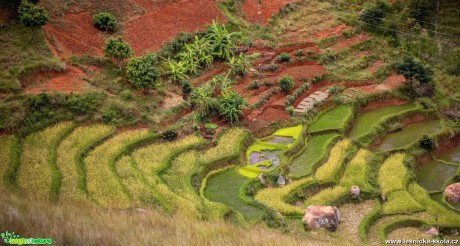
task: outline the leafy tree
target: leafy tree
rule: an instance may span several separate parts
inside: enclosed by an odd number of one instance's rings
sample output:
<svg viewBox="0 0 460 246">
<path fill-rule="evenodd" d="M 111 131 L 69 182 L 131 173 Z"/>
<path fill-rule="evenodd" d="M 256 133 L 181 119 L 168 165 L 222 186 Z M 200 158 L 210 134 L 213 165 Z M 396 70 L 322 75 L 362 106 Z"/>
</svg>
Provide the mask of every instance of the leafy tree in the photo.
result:
<svg viewBox="0 0 460 246">
<path fill-rule="evenodd" d="M 363 21 L 365 23 L 369 26 L 377 26 L 381 24 L 383 18 L 386 16 L 386 12 L 388 12 L 390 8 L 388 4 L 389 3 L 387 3 L 383 1 L 378 1 L 377 3 L 365 9 L 361 12 L 359 16 L 359 20 Z"/>
<path fill-rule="evenodd" d="M 250 67 L 250 63 L 247 58 L 243 53 L 240 53 L 238 57 L 234 56 L 230 57 L 227 63 L 228 66 L 230 66 L 230 72 L 235 75 L 239 75 L 242 76 L 244 75 L 247 68 Z"/>
<path fill-rule="evenodd" d="M 111 14 L 107 12 L 100 12 L 102 13 L 95 14 L 93 17 L 93 23 L 97 28 L 106 32 L 109 31 L 114 31 L 116 26 L 116 21 L 115 17 Z"/>
<path fill-rule="evenodd" d="M 122 62 L 126 59 L 132 56 L 133 53 L 131 49 L 129 44 L 124 42 L 121 37 L 112 38 L 114 37 L 107 39 L 105 46 L 103 50 L 104 56 L 108 58 L 114 58 L 117 62 L 121 70 L 121 68 Z"/>
<path fill-rule="evenodd" d="M 186 74 L 187 72 L 187 68 L 184 62 L 180 61 L 177 61 L 173 59 L 167 59 L 163 64 L 164 67 L 168 76 L 170 77 L 173 82 L 177 82 L 182 81 L 187 78 L 188 78 Z"/>
<path fill-rule="evenodd" d="M 213 20 L 213 23 L 207 27 L 209 33 L 205 36 L 210 42 L 213 48 L 213 54 L 218 58 L 222 58 L 228 61 L 233 54 L 232 50 L 234 46 L 233 43 L 232 38 L 235 34 L 229 32 L 224 24 L 221 24 L 217 21 Z"/>
<path fill-rule="evenodd" d="M 247 106 L 247 99 L 242 96 L 238 93 L 232 90 L 228 90 L 226 91 L 222 91 L 221 95 L 219 98 L 219 114 L 223 117 L 232 125 L 239 123 L 239 118 L 243 113 L 242 109 Z"/>
<path fill-rule="evenodd" d="M 294 83 L 292 78 L 287 76 L 283 76 L 283 77 L 279 79 L 277 83 L 280 88 L 280 90 L 286 93 L 294 86 Z"/>
<path fill-rule="evenodd" d="M 409 11 L 409 15 L 416 20 L 420 22 L 426 21 L 429 16 L 434 12 L 435 6 L 435 1 L 431 0 L 409 0 L 407 4 L 407 7 Z"/>
<path fill-rule="evenodd" d="M 159 73 L 156 66 L 156 57 L 151 53 L 147 53 L 142 56 L 133 58 L 128 61 L 126 73 L 127 73 L 127 77 L 130 83 L 131 83 L 137 88 L 143 88 L 146 92 L 150 88 L 156 88 L 158 84 Z"/>
<path fill-rule="evenodd" d="M 47 11 L 41 7 L 36 6 L 29 2 L 25 0 L 20 3 L 18 14 L 19 12 L 19 19 L 20 23 L 27 27 L 32 28 L 36 28 L 40 27 L 44 25 L 49 21 L 49 17 Z M 32 41 L 34 38 L 34 36 L 32 32 Z"/>
<path fill-rule="evenodd" d="M 211 86 L 204 86 L 202 87 L 196 87 L 192 90 L 191 95 L 191 97 L 192 105 L 197 108 L 199 115 L 202 119 L 212 114 L 215 109 L 217 109 L 217 107 L 218 103 L 216 99 L 211 96 L 214 92 Z"/>
<path fill-rule="evenodd" d="M 429 83 L 432 79 L 433 75 L 433 71 L 428 67 L 417 61 L 416 61 L 411 57 L 404 57 L 402 62 L 398 62 L 393 65 L 397 71 L 397 73 L 403 75 L 407 82 L 410 86 L 411 92 L 413 96 L 414 88 L 418 82 L 424 84 Z"/>
</svg>

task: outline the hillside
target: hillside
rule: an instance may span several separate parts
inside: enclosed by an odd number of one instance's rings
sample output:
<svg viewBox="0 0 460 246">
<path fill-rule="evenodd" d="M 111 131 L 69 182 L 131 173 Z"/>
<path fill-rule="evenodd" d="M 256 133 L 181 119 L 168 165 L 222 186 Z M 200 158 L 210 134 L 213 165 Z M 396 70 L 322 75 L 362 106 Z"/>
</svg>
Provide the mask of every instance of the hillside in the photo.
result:
<svg viewBox="0 0 460 246">
<path fill-rule="evenodd" d="M 317 1 L 163 0 L 75 1 L 0 1 L 0 65 L 0 200 L 0 232 L 13 231 L 23 237 L 52 238 L 55 244 L 136 245 L 140 244 L 203 245 L 354 245 L 382 245 L 389 239 L 460 239 L 460 208 L 452 193 L 460 183 L 460 62 L 460 20 L 454 0 L 432 1 L 423 0 L 377 1 Z M 305 222 L 317 205 L 340 213 L 317 218 L 312 225 Z"/>
</svg>

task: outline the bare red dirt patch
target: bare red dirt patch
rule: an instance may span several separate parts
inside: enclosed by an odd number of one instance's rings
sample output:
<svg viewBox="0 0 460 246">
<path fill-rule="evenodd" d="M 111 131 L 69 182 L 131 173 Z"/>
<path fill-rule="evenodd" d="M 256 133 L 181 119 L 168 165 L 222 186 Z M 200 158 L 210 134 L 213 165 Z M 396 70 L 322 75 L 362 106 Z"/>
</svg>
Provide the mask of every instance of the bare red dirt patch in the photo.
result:
<svg viewBox="0 0 460 246">
<path fill-rule="evenodd" d="M 243 6 L 243 10 L 246 14 L 246 19 L 250 22 L 264 25 L 268 24 L 273 15 L 279 12 L 279 11 L 285 4 L 289 3 L 298 2 L 291 0 L 245 0 Z"/>
<path fill-rule="evenodd" d="M 149 8 L 147 14 L 141 16 L 126 23 L 123 32 L 123 36 L 131 45 L 134 51 L 137 55 L 150 51 L 158 50 L 165 41 L 169 40 L 180 32 L 193 32 L 204 29 L 204 25 L 211 24 L 213 19 L 219 19 L 222 23 L 224 19 L 218 9 L 215 2 L 211 0 L 185 0 L 181 1 L 171 2 L 158 1 L 153 5 L 144 5 Z"/>
<path fill-rule="evenodd" d="M 70 67 L 63 73 L 41 72 L 31 75 L 30 75 L 21 82 L 26 86 L 25 93 L 30 94 L 51 93 L 56 92 L 69 94 L 72 93 L 80 93 L 87 89 L 91 87 L 81 78 L 85 75 L 82 71 L 75 67 Z"/>
<path fill-rule="evenodd" d="M 85 54 L 98 55 L 102 55 L 102 50 L 104 42 L 101 36 L 103 34 L 92 25 L 92 18 L 88 12 L 82 12 L 77 14 L 71 13 L 66 14 L 62 22 L 50 23 L 44 26 L 44 30 L 47 38 L 57 56 L 61 57 L 66 57 L 74 54 L 81 55 Z"/>
<path fill-rule="evenodd" d="M 319 40 L 340 35 L 346 30 L 350 28 L 344 24 L 342 24 L 332 28 L 318 32 L 314 34 L 316 40 Z"/>
<path fill-rule="evenodd" d="M 363 34 L 359 35 L 357 35 L 338 43 L 333 47 L 332 48 L 333 51 L 338 51 L 345 48 L 352 46 L 354 44 L 359 43 L 367 39 L 368 38 L 367 35 Z"/>
</svg>

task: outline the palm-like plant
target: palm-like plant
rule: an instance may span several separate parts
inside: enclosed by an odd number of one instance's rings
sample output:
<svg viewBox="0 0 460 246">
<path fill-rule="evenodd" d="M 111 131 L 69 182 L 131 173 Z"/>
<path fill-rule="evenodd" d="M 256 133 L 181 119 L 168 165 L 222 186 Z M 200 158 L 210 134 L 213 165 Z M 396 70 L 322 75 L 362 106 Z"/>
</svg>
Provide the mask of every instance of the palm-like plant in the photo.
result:
<svg viewBox="0 0 460 246">
<path fill-rule="evenodd" d="M 191 96 L 191 100 L 193 104 L 197 109 L 200 116 L 203 118 L 212 114 L 212 112 L 216 109 L 218 104 L 216 99 L 212 97 L 213 91 L 212 87 L 210 86 L 205 86 L 201 87 L 197 87 L 192 90 Z"/>
<path fill-rule="evenodd" d="M 212 53 L 213 51 L 213 47 L 210 42 L 207 38 L 198 38 L 198 36 L 195 36 L 195 39 L 191 47 L 195 55 L 196 60 L 197 60 L 200 65 L 208 67 L 212 65 L 213 59 Z"/>
<path fill-rule="evenodd" d="M 168 58 L 167 60 L 163 62 L 163 65 L 165 69 L 168 76 L 170 76 L 170 77 L 173 82 L 177 82 L 182 81 L 188 78 L 186 74 L 187 70 L 185 63 L 181 61 L 177 61 L 173 59 Z"/>
<path fill-rule="evenodd" d="M 223 117 L 232 125 L 233 125 L 239 122 L 239 118 L 243 113 L 242 109 L 247 106 L 247 98 L 245 98 L 238 93 L 232 90 L 225 90 L 227 91 L 222 91 L 221 95 L 219 99 L 219 114 Z"/>
<path fill-rule="evenodd" d="M 180 60 L 185 64 L 188 73 L 193 75 L 198 73 L 199 65 L 199 63 L 196 56 L 195 57 L 195 52 L 193 48 L 190 44 L 185 44 L 183 51 L 177 55 Z"/>
<path fill-rule="evenodd" d="M 227 65 L 230 66 L 230 72 L 235 75 L 239 75 L 242 76 L 244 75 L 247 68 L 250 67 L 251 63 L 243 53 L 240 53 L 239 56 L 233 56 L 228 60 Z"/>
<path fill-rule="evenodd" d="M 206 37 L 210 42 L 213 48 L 213 53 L 216 57 L 224 59 L 228 61 L 233 54 L 232 50 L 234 46 L 232 40 L 232 36 L 236 35 L 233 33 L 229 33 L 225 25 L 221 24 L 217 21 L 213 20 L 213 23 L 207 27 L 209 32 Z"/>
</svg>

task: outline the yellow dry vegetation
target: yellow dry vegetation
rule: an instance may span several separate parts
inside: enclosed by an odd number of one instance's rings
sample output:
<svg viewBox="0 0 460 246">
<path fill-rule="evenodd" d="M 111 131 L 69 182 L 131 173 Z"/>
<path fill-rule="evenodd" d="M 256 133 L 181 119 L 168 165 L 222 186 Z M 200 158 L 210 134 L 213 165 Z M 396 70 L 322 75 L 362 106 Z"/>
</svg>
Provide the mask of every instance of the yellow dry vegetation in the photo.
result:
<svg viewBox="0 0 460 246">
<path fill-rule="evenodd" d="M 303 208 L 291 205 L 285 202 L 285 198 L 292 192 L 302 187 L 307 186 L 314 183 L 315 181 L 314 179 L 309 177 L 310 178 L 305 178 L 300 180 L 294 181 L 282 187 L 272 188 L 267 188 L 260 191 L 256 194 L 255 199 L 260 202 L 272 209 L 286 215 L 295 214 L 299 215 L 303 214 Z"/>
<path fill-rule="evenodd" d="M 79 159 L 84 149 L 96 141 L 108 135 L 113 132 L 114 128 L 110 126 L 99 124 L 96 125 L 84 126 L 76 128 L 71 134 L 60 143 L 57 150 L 57 159 L 56 164 L 60 171 L 62 179 L 61 180 L 61 185 L 59 195 L 60 202 L 85 202 L 86 198 L 84 192 L 79 185 L 79 180 L 83 178 L 78 171 L 80 163 Z"/>
<path fill-rule="evenodd" d="M 60 137 L 73 126 L 73 122 L 61 122 L 42 131 L 31 134 L 24 139 L 22 153 L 20 159 L 20 165 L 17 174 L 17 182 L 18 186 L 36 199 L 49 199 L 52 185 L 52 173 L 50 156 L 51 150 Z"/>
<path fill-rule="evenodd" d="M 116 175 L 114 168 L 114 157 L 122 151 L 125 146 L 140 140 L 148 136 L 150 132 L 146 129 L 142 129 L 140 130 L 132 130 L 123 132 L 108 140 L 91 151 L 84 160 L 86 171 L 87 190 L 90 197 L 96 201 L 96 203 L 105 208 L 122 209 L 128 208 L 130 205 L 130 199 L 124 191 L 124 188 Z"/>
<path fill-rule="evenodd" d="M 319 183 L 333 182 L 342 168 L 343 163 L 343 159 L 345 158 L 347 150 L 351 142 L 347 139 L 343 139 L 334 145 L 330 152 L 328 160 L 322 165 L 318 168 L 315 174 L 315 177 Z"/>
<path fill-rule="evenodd" d="M 15 140 L 14 136 L 0 136 L 0 185 L 4 184 L 3 183 L 3 178 L 10 163 L 11 159 L 11 151 L 12 145 Z"/>
</svg>

